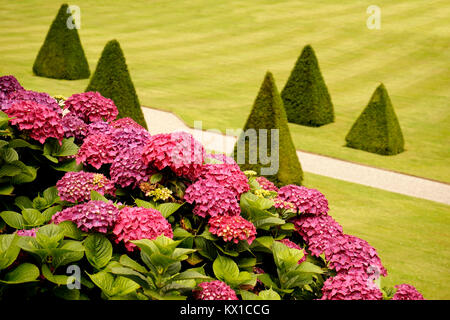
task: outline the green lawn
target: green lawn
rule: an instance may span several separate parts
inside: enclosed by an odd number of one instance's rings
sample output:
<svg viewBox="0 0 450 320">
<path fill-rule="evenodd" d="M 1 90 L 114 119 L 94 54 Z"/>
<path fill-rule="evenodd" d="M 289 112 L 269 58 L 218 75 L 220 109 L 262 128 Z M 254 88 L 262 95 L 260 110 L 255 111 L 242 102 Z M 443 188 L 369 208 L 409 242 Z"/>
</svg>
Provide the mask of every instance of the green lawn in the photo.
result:
<svg viewBox="0 0 450 320">
<path fill-rule="evenodd" d="M 203 120 L 204 128 L 239 128 L 243 126 L 266 70 L 272 70 L 280 91 L 304 45 L 310 43 L 316 51 L 323 74 L 335 105 L 336 122 L 321 128 L 310 128 L 291 124 L 294 141 L 298 149 L 448 182 L 450 178 L 448 162 L 450 155 L 450 114 L 449 110 L 450 86 L 450 21 L 450 2 L 442 0 L 429 0 L 426 5 L 420 0 L 394 1 L 381 0 L 376 3 L 381 9 L 381 30 L 369 30 L 366 26 L 367 8 L 373 1 L 336 0 L 332 1 L 211 0 L 169 1 L 165 0 L 143 1 L 89 1 L 80 0 L 75 3 L 81 8 L 81 38 L 92 72 L 106 42 L 113 38 L 118 38 L 124 51 L 142 104 L 175 112 L 191 126 L 194 120 Z M 31 72 L 33 62 L 61 1 L 2 1 L 0 28 L 0 74 L 14 74 L 26 88 L 67 95 L 85 90 L 88 80 L 60 81 L 34 77 Z M 380 156 L 343 147 L 345 136 L 354 121 L 366 105 L 372 93 L 381 81 L 386 85 L 401 124 L 406 142 L 406 152 L 396 156 Z"/>
<path fill-rule="evenodd" d="M 406 283 L 416 286 L 426 299 L 450 299 L 450 290 L 448 284 L 450 280 L 450 235 L 449 231 L 450 219 L 450 207 L 445 205 L 406 196 L 316 175 L 305 173 L 305 186 L 316 188 L 325 194 L 329 202 L 330 215 L 343 226 L 345 233 L 357 236 L 369 242 L 378 252 L 384 265 L 388 271 L 388 277 L 382 279 L 382 285 L 392 286 L 397 284 Z"/>
</svg>

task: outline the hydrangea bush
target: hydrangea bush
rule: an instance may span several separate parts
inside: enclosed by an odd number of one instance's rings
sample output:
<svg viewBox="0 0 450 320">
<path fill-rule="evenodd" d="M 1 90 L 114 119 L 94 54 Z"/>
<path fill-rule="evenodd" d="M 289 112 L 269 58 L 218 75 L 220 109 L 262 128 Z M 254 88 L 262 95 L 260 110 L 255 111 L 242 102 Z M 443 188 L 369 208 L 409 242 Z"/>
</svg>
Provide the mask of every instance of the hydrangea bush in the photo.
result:
<svg viewBox="0 0 450 320">
<path fill-rule="evenodd" d="M 302 186 L 289 185 L 278 188 L 264 177 L 258 177 L 251 171 L 242 172 L 232 158 L 218 154 L 206 154 L 204 147 L 186 132 L 152 135 L 130 118 L 116 119 L 117 109 L 112 101 L 94 92 L 76 94 L 68 98 L 24 99 L 38 94 L 16 94 L 25 90 L 12 76 L 0 78 L 0 102 L 5 111 L 0 114 L 0 170 L 3 175 L 0 181 L 1 212 L 0 217 L 0 299 L 55 297 L 63 299 L 126 299 L 149 300 L 186 299 L 208 300 L 295 299 L 358 299 L 389 300 L 424 299 L 413 286 L 402 284 L 391 289 L 380 285 L 387 273 L 376 250 L 362 239 L 344 233 L 343 227 L 331 217 L 327 198 L 320 191 Z M 77 265 L 82 271 L 79 288 L 69 289 L 67 271 L 70 265 Z"/>
</svg>

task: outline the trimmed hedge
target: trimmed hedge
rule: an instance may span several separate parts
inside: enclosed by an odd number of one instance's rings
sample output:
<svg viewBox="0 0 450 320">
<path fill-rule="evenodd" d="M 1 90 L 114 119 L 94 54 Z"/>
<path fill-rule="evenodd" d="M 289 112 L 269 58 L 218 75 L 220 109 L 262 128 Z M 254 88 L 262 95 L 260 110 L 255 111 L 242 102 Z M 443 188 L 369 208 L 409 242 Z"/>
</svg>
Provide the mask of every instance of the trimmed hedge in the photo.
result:
<svg viewBox="0 0 450 320">
<path fill-rule="evenodd" d="M 334 122 L 334 114 L 333 105 L 328 90 L 321 73 L 316 56 L 312 47 L 308 44 L 303 50 L 295 65 L 285 86 L 281 93 L 287 116 L 289 122 L 314 127 L 320 126 Z"/>
<path fill-rule="evenodd" d="M 261 168 L 266 167 L 270 167 L 270 164 L 262 164 L 259 153 L 259 146 L 260 134 L 259 129 L 267 129 L 267 153 L 269 157 L 273 152 L 271 145 L 271 138 L 270 129 L 279 129 L 279 142 L 273 146 L 279 155 L 279 168 L 277 173 L 273 175 L 266 175 L 266 178 L 279 186 L 291 184 L 301 185 L 303 178 L 303 172 L 289 131 L 287 119 L 282 100 L 277 89 L 273 76 L 270 72 L 267 72 L 264 80 L 255 101 L 251 112 L 244 127 L 244 131 L 239 138 L 234 149 L 234 157 L 238 163 L 238 152 L 237 145 L 239 142 L 244 143 L 245 138 L 245 164 L 239 164 L 242 170 L 255 170 L 261 176 Z M 256 129 L 258 140 L 256 145 L 245 137 L 245 132 L 250 129 Z M 257 152 L 257 163 L 253 164 L 249 163 L 249 148 L 254 148 Z"/>
<path fill-rule="evenodd" d="M 123 52 L 118 41 L 114 39 L 110 41 L 106 44 L 99 60 L 95 71 L 88 86 L 85 91 L 96 91 L 105 97 L 112 99 L 115 103 L 119 112 L 118 118 L 129 117 L 147 129 L 147 126 L 135 88 L 131 79 Z"/>
<path fill-rule="evenodd" d="M 89 66 L 76 28 L 70 29 L 67 26 L 67 22 L 71 15 L 68 11 L 68 4 L 63 4 L 59 10 L 57 15 L 51 25 L 44 42 L 40 49 L 33 66 L 33 71 L 35 75 L 50 78 L 72 80 L 89 78 L 90 74 Z"/>
<path fill-rule="evenodd" d="M 380 84 L 373 94 L 367 106 L 358 118 L 345 138 L 347 143 L 345 146 L 383 155 L 394 155 L 404 151 L 404 138 L 396 115 L 392 105 L 387 91 L 384 85 Z"/>
</svg>

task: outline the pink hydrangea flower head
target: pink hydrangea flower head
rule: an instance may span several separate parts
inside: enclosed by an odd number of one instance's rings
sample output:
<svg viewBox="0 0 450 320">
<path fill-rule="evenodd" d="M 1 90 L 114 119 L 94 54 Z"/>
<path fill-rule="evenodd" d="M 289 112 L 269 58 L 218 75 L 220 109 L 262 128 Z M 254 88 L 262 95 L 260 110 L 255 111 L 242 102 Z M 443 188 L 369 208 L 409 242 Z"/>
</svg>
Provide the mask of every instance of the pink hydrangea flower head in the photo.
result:
<svg viewBox="0 0 450 320">
<path fill-rule="evenodd" d="M 87 123 L 89 122 L 104 121 L 108 122 L 112 121 L 117 118 L 118 112 L 117 108 L 113 101 L 113 100 L 103 97 L 99 92 L 86 92 L 82 93 L 75 94 L 68 98 L 65 103 L 65 108 L 73 112 L 81 118 Z"/>
<path fill-rule="evenodd" d="M 25 236 L 36 237 L 36 233 L 37 229 L 33 228 L 33 229 L 26 230 L 26 229 L 21 230 L 17 230 L 17 235 L 20 236 Z"/>
<path fill-rule="evenodd" d="M 56 184 L 61 200 L 76 203 L 90 200 L 90 195 L 91 191 L 96 191 L 103 195 L 107 194 L 114 195 L 115 188 L 113 183 L 104 176 L 103 174 L 79 171 L 81 172 L 67 172 Z"/>
<path fill-rule="evenodd" d="M 185 177 L 193 181 L 200 175 L 202 169 L 205 152 L 203 146 L 188 133 L 184 132 L 174 132 L 176 133 L 164 134 L 158 134 L 150 137 L 144 148 L 143 153 L 144 162 L 149 165 L 153 166 L 159 170 L 162 170 L 167 167 L 171 169 L 177 176 Z"/>
<path fill-rule="evenodd" d="M 82 141 L 88 134 L 88 127 L 86 123 L 81 119 L 73 113 L 70 112 L 62 117 L 62 124 L 64 131 L 64 136 L 67 138 L 71 137 L 75 137 L 75 139 Z"/>
<path fill-rule="evenodd" d="M 10 117 L 15 117 L 10 120 L 11 124 L 17 125 L 20 130 L 26 131 L 30 138 L 39 141 L 42 145 L 47 138 L 55 138 L 60 142 L 63 140 L 64 132 L 61 122 L 61 116 L 59 114 L 48 107 L 29 100 L 18 100 L 10 106 L 5 112 Z"/>
<path fill-rule="evenodd" d="M 273 199 L 274 203 L 274 207 L 277 208 L 287 210 L 295 211 L 296 209 L 294 204 L 293 203 L 282 200 L 279 198 L 275 198 Z"/>
<path fill-rule="evenodd" d="M 198 290 L 193 290 L 195 300 L 238 300 L 237 296 L 234 290 L 225 283 L 219 280 L 215 280 L 208 282 L 202 282 L 197 286 L 201 288 Z"/>
<path fill-rule="evenodd" d="M 91 135 L 86 138 L 80 148 L 76 157 L 76 162 L 78 163 L 89 164 L 98 169 L 105 164 L 109 164 L 113 163 L 118 151 L 110 136 L 103 134 L 98 134 L 96 135 Z"/>
<path fill-rule="evenodd" d="M 247 176 L 241 171 L 239 167 L 234 160 L 226 156 L 222 155 L 222 159 L 217 161 L 224 161 L 221 163 L 207 163 L 203 165 L 199 178 L 215 181 L 218 184 L 234 192 L 235 195 L 239 198 L 240 195 L 250 190 Z M 216 156 L 221 156 L 219 155 L 213 155 Z"/>
<path fill-rule="evenodd" d="M 383 296 L 381 291 L 377 286 L 370 282 L 371 280 L 367 278 L 367 276 L 357 273 L 338 273 L 336 276 L 328 278 L 324 283 L 322 290 L 323 295 L 321 300 L 382 300 Z"/>
<path fill-rule="evenodd" d="M 82 232 L 95 232 L 106 233 L 112 229 L 118 216 L 119 211 L 111 201 L 105 202 L 97 200 L 91 200 L 91 201 L 73 206 L 74 207 L 69 207 L 53 215 L 52 220 L 53 223 L 58 224 L 64 221 L 73 221 Z"/>
<path fill-rule="evenodd" d="M 287 201 L 293 203 L 298 211 L 298 212 L 303 213 L 309 213 L 318 215 L 321 214 L 327 214 L 329 209 L 328 206 L 328 201 L 322 193 L 315 189 L 310 189 L 302 186 L 292 185 L 287 185 L 279 189 L 278 196 L 281 200 Z"/>
<path fill-rule="evenodd" d="M 209 231 L 217 236 L 222 238 L 225 242 L 232 241 L 237 244 L 240 240 L 244 240 L 251 244 L 256 237 L 256 229 L 253 224 L 242 217 L 238 215 L 234 216 L 226 216 L 216 216 L 209 219 Z"/>
<path fill-rule="evenodd" d="M 319 256 L 327 250 L 333 247 L 337 238 L 343 236 L 343 229 L 331 216 L 325 215 L 302 214 L 300 217 L 292 220 L 298 233 L 301 235 L 308 245 L 308 248 L 312 255 Z"/>
<path fill-rule="evenodd" d="M 111 180 L 116 184 L 117 184 L 124 188 L 130 186 L 134 188 L 138 187 L 141 182 L 146 182 L 152 174 L 157 172 L 145 164 L 142 158 L 142 147 L 136 147 L 134 148 L 130 148 L 122 149 L 115 158 L 111 166 L 110 171 Z"/>
<path fill-rule="evenodd" d="M 346 272 L 350 270 L 361 272 L 363 274 L 378 276 L 380 275 L 387 276 L 387 271 L 382 264 L 377 252 L 367 241 L 351 235 L 343 235 L 334 238 L 333 245 L 326 248 L 324 252 L 330 268 L 340 272 Z"/>
<path fill-rule="evenodd" d="M 1 106 L 3 101 L 7 100 L 9 95 L 14 92 L 24 90 L 24 88 L 23 88 L 15 77 L 11 75 L 6 75 L 8 76 L 4 76 L 0 77 L 0 110 L 2 110 Z"/>
<path fill-rule="evenodd" d="M 266 178 L 262 176 L 258 177 L 257 177 L 254 179 L 258 182 L 262 189 L 270 191 L 273 191 L 278 192 L 279 190 L 271 181 Z"/>
<path fill-rule="evenodd" d="M 392 299 L 393 300 L 425 300 L 422 294 L 419 292 L 417 290 L 414 286 L 407 284 L 401 284 L 394 287 L 398 289 L 397 290 Z"/>
<path fill-rule="evenodd" d="M 127 250 L 132 251 L 138 247 L 129 241 L 134 240 L 147 239 L 151 240 L 156 239 L 158 236 L 163 235 L 170 238 L 173 238 L 173 232 L 170 223 L 162 216 L 160 212 L 154 209 L 138 207 L 124 207 L 120 212 L 113 231 L 116 237 L 115 241 L 118 243 L 123 240 Z"/>
<path fill-rule="evenodd" d="M 287 247 L 295 249 L 300 250 L 302 251 L 304 255 L 298 262 L 298 264 L 300 264 L 305 261 L 306 261 L 306 256 L 307 254 L 305 250 L 304 250 L 298 245 L 290 240 L 286 238 L 278 241 L 286 245 Z"/>
<path fill-rule="evenodd" d="M 195 205 L 193 213 L 202 217 L 210 216 L 213 217 L 220 215 L 239 215 L 241 211 L 238 201 L 234 192 L 224 187 L 213 180 L 205 179 L 199 179 L 188 187 L 185 192 L 184 199 L 187 202 Z"/>
</svg>

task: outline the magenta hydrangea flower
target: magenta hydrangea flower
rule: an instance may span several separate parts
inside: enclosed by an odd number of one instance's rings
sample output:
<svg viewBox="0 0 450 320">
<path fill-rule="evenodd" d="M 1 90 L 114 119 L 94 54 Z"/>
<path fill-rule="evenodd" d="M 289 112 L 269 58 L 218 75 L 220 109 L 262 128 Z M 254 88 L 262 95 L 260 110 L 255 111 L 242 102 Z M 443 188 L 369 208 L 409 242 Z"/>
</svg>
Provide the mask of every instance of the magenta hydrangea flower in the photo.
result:
<svg viewBox="0 0 450 320">
<path fill-rule="evenodd" d="M 234 216 L 226 216 L 216 216 L 209 219 L 209 231 L 217 236 L 222 238 L 225 242 L 232 241 L 237 244 L 241 240 L 246 240 L 250 245 L 256 237 L 256 229 L 253 224 L 242 217 L 238 215 Z"/>
<path fill-rule="evenodd" d="M 255 178 L 255 179 L 259 184 L 261 188 L 265 190 L 278 192 L 279 190 L 271 181 L 266 178 L 262 176 L 258 177 Z"/>
<path fill-rule="evenodd" d="M 321 300 L 382 300 L 383 295 L 380 289 L 364 275 L 359 273 L 338 273 L 336 276 L 328 278 L 324 283 L 322 290 L 323 295 Z"/>
<path fill-rule="evenodd" d="M 8 100 L 3 102 L 2 107 L 3 111 L 9 109 L 15 102 L 20 101 L 30 101 L 35 102 L 40 105 L 43 105 L 60 115 L 62 114 L 62 110 L 56 100 L 48 94 L 44 92 L 37 92 L 30 90 L 18 90 L 13 92 L 8 95 Z"/>
<path fill-rule="evenodd" d="M 67 172 L 56 184 L 61 200 L 73 203 L 81 202 L 90 200 L 90 195 L 91 191 L 96 191 L 103 195 L 107 194 L 114 195 L 115 188 L 113 183 L 104 176 L 103 174 L 79 171 L 81 172 Z"/>
<path fill-rule="evenodd" d="M 329 209 L 328 206 L 328 201 L 322 193 L 315 189 L 310 189 L 302 186 L 290 185 L 286 185 L 288 186 L 281 187 L 278 192 L 278 198 L 284 201 L 293 203 L 295 207 L 299 213 L 309 213 L 318 215 L 321 214 L 327 214 Z"/>
<path fill-rule="evenodd" d="M 134 188 L 138 187 L 141 182 L 147 182 L 152 173 L 157 172 L 151 168 L 144 163 L 142 157 L 142 147 L 136 147 L 134 148 L 127 148 L 118 153 L 113 162 L 111 166 L 110 171 L 111 180 L 122 187 L 126 187 L 131 186 Z"/>
<path fill-rule="evenodd" d="M 119 150 L 127 149 L 131 149 L 139 147 L 144 147 L 149 140 L 151 136 L 149 132 L 144 129 L 133 126 L 123 126 L 118 128 L 113 129 L 111 133 L 111 137 L 113 142 Z"/>
<path fill-rule="evenodd" d="M 225 283 L 219 280 L 216 280 L 208 282 L 203 282 L 198 285 L 199 289 L 193 291 L 195 300 L 238 300 L 237 296 L 234 290 Z"/>
<path fill-rule="evenodd" d="M 15 77 L 11 75 L 6 75 L 8 76 L 4 76 L 0 77 L 0 110 L 4 110 L 2 108 L 2 103 L 6 100 L 7 100 L 9 95 L 14 92 L 24 90 L 24 88 L 23 88 Z"/>
<path fill-rule="evenodd" d="M 312 255 L 319 256 L 324 252 L 334 246 L 335 239 L 343 235 L 343 229 L 331 216 L 325 215 L 302 214 L 300 217 L 292 220 L 296 228 L 297 232 L 301 235 L 308 245 L 308 248 Z"/>
<path fill-rule="evenodd" d="M 286 245 L 287 247 L 295 249 L 300 250 L 302 251 L 304 255 L 298 262 L 298 264 L 300 264 L 305 261 L 306 261 L 306 256 L 307 254 L 305 250 L 304 250 L 298 245 L 290 240 L 286 238 L 278 241 Z"/>
<path fill-rule="evenodd" d="M 167 167 L 171 169 L 177 176 L 185 177 L 193 181 L 200 175 L 202 169 L 205 151 L 202 145 L 193 138 L 191 134 L 184 132 L 174 132 L 176 133 L 164 134 L 158 134 L 150 137 L 143 151 L 144 162 L 149 165 L 153 166 L 159 170 L 162 170 Z"/>
<path fill-rule="evenodd" d="M 20 130 L 26 131 L 30 138 L 38 141 L 43 144 L 47 138 L 55 138 L 60 142 L 63 140 L 64 132 L 61 122 L 61 116 L 56 112 L 44 105 L 39 104 L 33 101 L 22 100 L 18 100 L 9 107 L 5 112 L 10 117 L 15 117 L 10 120 L 11 124 L 18 126 Z"/>
<path fill-rule="evenodd" d="M 113 127 L 108 123 L 104 121 L 96 121 L 89 123 L 87 126 L 87 132 L 88 130 L 87 136 L 92 135 L 101 134 L 108 135 L 112 136 L 111 135 L 113 131 Z"/>
<path fill-rule="evenodd" d="M 234 192 L 235 195 L 239 198 L 240 195 L 250 190 L 247 177 L 240 169 L 236 162 L 232 159 L 223 155 L 209 155 L 209 157 L 215 157 L 219 158 L 222 163 L 208 163 L 203 165 L 202 170 L 200 174 L 199 179 L 204 179 L 211 180 L 224 187 Z"/>
<path fill-rule="evenodd" d="M 33 229 L 26 230 L 26 229 L 21 230 L 17 230 L 17 235 L 20 236 L 25 236 L 36 237 L 36 233 L 37 229 L 33 228 Z"/>
<path fill-rule="evenodd" d="M 74 114 L 70 112 L 62 117 L 62 124 L 64 131 L 64 136 L 67 138 L 71 137 L 75 137 L 75 139 L 82 141 L 88 134 L 88 127 L 86 123 L 81 119 Z"/>
<path fill-rule="evenodd" d="M 284 201 L 279 198 L 275 198 L 273 199 L 274 203 L 274 207 L 277 208 L 287 210 L 294 211 L 296 210 L 295 205 L 290 202 Z"/>
<path fill-rule="evenodd" d="M 116 106 L 112 100 L 104 97 L 98 92 L 86 92 L 82 93 L 74 94 L 65 101 L 65 108 L 73 112 L 87 123 L 89 122 L 104 121 L 109 122 L 115 120 L 118 114 L 118 111 Z"/>
<path fill-rule="evenodd" d="M 241 210 L 237 199 L 235 193 L 219 184 L 215 181 L 206 179 L 199 179 L 188 187 L 185 192 L 184 199 L 187 202 L 195 205 L 193 213 L 202 217 L 210 216 L 213 217 L 220 215 L 228 215 L 232 216 L 240 214 Z"/>
<path fill-rule="evenodd" d="M 78 151 L 76 158 L 77 163 L 89 164 L 98 169 L 105 164 L 109 164 L 113 163 L 118 151 L 110 136 L 103 134 L 99 134 L 95 135 L 91 135 L 86 138 Z"/>
<path fill-rule="evenodd" d="M 425 300 L 422 294 L 419 292 L 417 290 L 414 286 L 407 284 L 401 284 L 394 287 L 398 289 L 397 290 L 392 299 L 393 300 Z"/>
<path fill-rule="evenodd" d="M 112 201 L 105 202 L 97 200 L 91 200 L 91 201 L 73 206 L 65 209 L 53 215 L 52 220 L 53 223 L 58 224 L 64 221 L 73 221 L 81 231 L 86 232 L 92 231 L 95 232 L 106 233 L 113 228 L 115 222 L 118 216 L 119 210 L 115 206 Z"/>
<path fill-rule="evenodd" d="M 118 243 L 123 240 L 127 250 L 132 251 L 138 247 L 129 241 L 134 240 L 147 239 L 151 240 L 156 239 L 158 236 L 163 235 L 170 238 L 173 238 L 173 232 L 170 223 L 164 218 L 160 212 L 154 209 L 138 207 L 124 207 L 120 212 L 113 231 L 116 236 L 115 242 Z"/>
<path fill-rule="evenodd" d="M 335 238 L 332 246 L 328 246 L 325 250 L 325 257 L 329 263 L 329 267 L 339 272 L 352 270 L 353 271 L 358 271 L 369 275 L 373 274 L 378 275 L 387 276 L 387 271 L 382 264 L 376 250 L 364 240 L 351 235 L 342 235 Z"/>
</svg>

